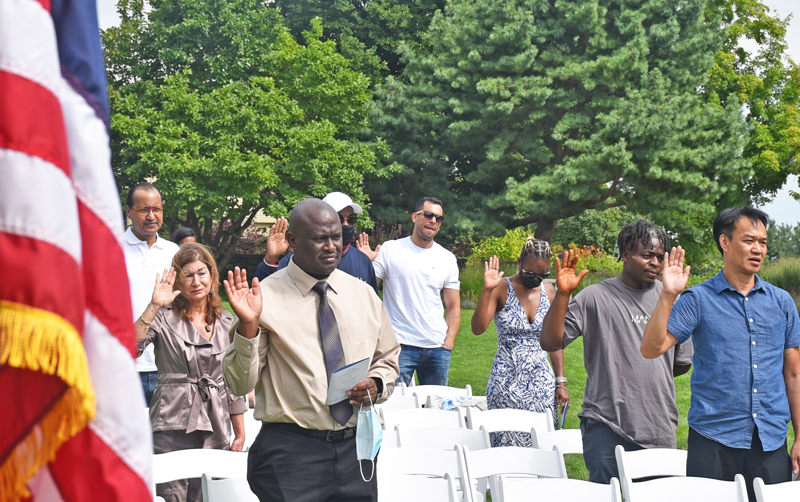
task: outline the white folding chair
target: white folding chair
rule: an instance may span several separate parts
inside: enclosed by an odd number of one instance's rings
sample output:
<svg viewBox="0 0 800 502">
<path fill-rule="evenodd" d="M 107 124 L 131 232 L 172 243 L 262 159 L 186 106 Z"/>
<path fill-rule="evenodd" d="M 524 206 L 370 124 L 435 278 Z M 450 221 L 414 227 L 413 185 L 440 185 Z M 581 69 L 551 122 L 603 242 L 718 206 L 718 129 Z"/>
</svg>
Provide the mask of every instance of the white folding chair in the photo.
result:
<svg viewBox="0 0 800 502">
<path fill-rule="evenodd" d="M 536 499 L 563 502 L 622 502 L 621 490 L 617 478 L 612 478 L 610 484 L 606 485 L 582 480 L 557 478 L 523 479 L 515 479 L 511 483 L 506 476 L 499 476 L 497 495 L 492 491 L 493 502 L 528 502 L 532 500 L 531 494 L 536 494 Z"/>
<path fill-rule="evenodd" d="M 489 437 L 485 430 L 477 431 L 463 428 L 439 427 L 407 430 L 403 424 L 396 427 L 400 447 L 431 448 L 450 450 L 457 445 L 466 445 L 472 450 L 486 449 L 491 447 Z"/>
<path fill-rule="evenodd" d="M 393 393 L 388 400 L 382 403 L 374 405 L 377 410 L 384 410 L 384 412 L 393 412 L 408 409 L 420 408 L 420 404 L 418 398 L 415 396 L 404 396 Z"/>
<path fill-rule="evenodd" d="M 411 475 L 399 475 L 391 476 L 379 484 L 378 502 L 406 502 L 410 500 L 417 502 L 456 502 L 460 500 L 457 494 L 452 476 L 448 473 L 443 478 L 435 477 L 427 477 Z"/>
<path fill-rule="evenodd" d="M 246 477 L 242 477 L 227 479 L 213 479 L 208 473 L 202 474 L 202 492 L 204 502 L 259 502 L 258 497 L 251 491 Z"/>
<path fill-rule="evenodd" d="M 395 388 L 392 394 L 393 395 L 398 394 L 402 396 L 405 395 L 405 391 L 407 387 L 405 383 L 399 381 L 395 383 Z"/>
<path fill-rule="evenodd" d="M 563 454 L 582 454 L 583 450 L 582 435 L 580 429 L 565 429 L 539 432 L 536 428 L 531 428 L 532 447 L 545 450 L 552 450 L 554 446 L 558 446 Z"/>
<path fill-rule="evenodd" d="M 443 478 L 449 474 L 461 492 L 457 499 L 466 502 L 471 502 L 471 491 L 469 490 L 468 479 L 462 457 L 455 447 L 449 450 L 430 448 L 421 448 L 406 447 L 386 450 L 380 454 L 379 467 L 377 471 L 379 494 L 383 492 L 384 486 L 391 485 L 393 476 L 418 476 Z"/>
<path fill-rule="evenodd" d="M 415 395 L 419 400 L 420 405 L 424 405 L 426 403 L 428 396 L 451 397 L 472 397 L 472 388 L 468 383 L 464 388 L 436 385 L 419 385 L 406 389 L 405 395 Z"/>
<path fill-rule="evenodd" d="M 380 450 L 383 451 L 384 449 L 399 448 L 399 442 L 397 432 L 396 430 L 383 430 L 383 435 Z"/>
<path fill-rule="evenodd" d="M 381 408 L 378 412 L 382 422 L 384 430 L 393 430 L 395 426 L 401 425 L 407 430 L 413 428 L 444 427 L 465 428 L 463 414 L 460 408 L 452 411 L 417 408 L 389 412 Z"/>
<path fill-rule="evenodd" d="M 154 502 L 166 502 L 164 498 L 159 496 L 157 496 L 154 498 Z"/>
<path fill-rule="evenodd" d="M 507 431 L 522 432 L 529 433 L 533 427 L 538 431 L 549 431 L 553 430 L 553 419 L 551 414 L 547 413 L 541 413 L 515 409 L 496 409 L 480 411 L 470 406 L 467 410 L 467 415 L 466 422 L 469 428 L 476 430 L 483 426 L 489 433 Z"/>
<path fill-rule="evenodd" d="M 747 502 L 748 500 L 744 479 L 741 474 L 737 474 L 734 481 L 722 481 L 713 479 L 697 477 L 668 477 L 633 483 L 629 486 L 630 498 L 626 497 L 626 502 L 706 502 L 710 500 L 717 502 Z"/>
<path fill-rule="evenodd" d="M 776 484 L 766 485 L 760 477 L 754 478 L 754 490 L 757 502 L 769 502 L 800 501 L 800 482 L 796 481 L 790 481 Z"/>
<path fill-rule="evenodd" d="M 247 460 L 248 454 L 244 452 L 234 452 L 226 450 L 210 449 L 188 449 L 153 455 L 153 478 L 155 484 L 189 478 L 201 478 L 203 474 L 207 473 L 216 478 L 235 478 L 245 476 L 247 471 Z"/>
<path fill-rule="evenodd" d="M 635 480 L 657 476 L 686 477 L 686 470 L 687 452 L 683 450 L 666 448 L 652 448 L 633 451 L 625 451 L 623 447 L 619 445 L 615 447 L 615 455 L 623 497 L 629 502 L 631 497 L 630 488 Z"/>
<path fill-rule="evenodd" d="M 482 482 L 487 482 L 493 498 L 500 491 L 498 477 L 502 475 L 553 478 L 568 478 L 563 456 L 557 446 L 550 451 L 521 447 L 513 447 L 491 448 L 474 451 L 465 446 L 460 446 L 460 452 L 464 457 L 467 473 L 473 486 L 483 486 Z"/>
</svg>

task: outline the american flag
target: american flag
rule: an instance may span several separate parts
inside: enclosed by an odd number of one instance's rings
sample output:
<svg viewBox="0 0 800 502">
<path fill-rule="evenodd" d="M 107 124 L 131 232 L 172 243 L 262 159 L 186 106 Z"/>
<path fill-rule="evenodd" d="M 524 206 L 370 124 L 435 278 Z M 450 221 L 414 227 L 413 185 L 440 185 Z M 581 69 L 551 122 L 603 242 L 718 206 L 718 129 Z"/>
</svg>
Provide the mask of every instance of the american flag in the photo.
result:
<svg viewBox="0 0 800 502">
<path fill-rule="evenodd" d="M 151 475 L 152 439 L 139 380 L 134 367 L 135 345 L 128 282 L 121 243 L 124 227 L 120 203 L 111 168 L 108 128 L 109 114 L 95 0 L 0 0 L 0 404 L 0 499 L 68 502 L 153 500 Z"/>
</svg>

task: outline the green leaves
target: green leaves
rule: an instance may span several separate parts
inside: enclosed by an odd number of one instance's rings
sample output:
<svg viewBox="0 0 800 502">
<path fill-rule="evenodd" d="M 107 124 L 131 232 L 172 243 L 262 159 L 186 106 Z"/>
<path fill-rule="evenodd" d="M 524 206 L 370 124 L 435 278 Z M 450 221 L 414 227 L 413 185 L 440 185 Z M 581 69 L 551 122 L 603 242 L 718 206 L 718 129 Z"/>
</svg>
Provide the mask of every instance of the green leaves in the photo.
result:
<svg viewBox="0 0 800 502">
<path fill-rule="evenodd" d="M 334 43 L 321 41 L 322 25 L 318 19 L 311 23 L 304 46 L 289 35 L 278 12 L 252 0 L 208 0 L 199 3 L 180 0 L 176 2 L 155 1 L 145 15 L 139 6 L 123 2 L 119 8 L 127 12 L 120 27 L 103 32 L 109 60 L 113 160 L 121 193 L 140 180 L 155 179 L 165 198 L 167 224 L 191 226 L 200 234 L 200 240 L 216 249 L 221 268 L 234 251 L 239 237 L 260 208 L 275 216 L 286 215 L 298 200 L 311 196 L 321 197 L 332 190 L 343 190 L 363 205 L 366 199 L 361 189 L 363 175 L 386 176 L 396 168 L 380 164 L 389 155 L 385 143 L 366 134 L 371 97 L 368 78 L 350 69 L 347 60 L 337 52 Z"/>
</svg>

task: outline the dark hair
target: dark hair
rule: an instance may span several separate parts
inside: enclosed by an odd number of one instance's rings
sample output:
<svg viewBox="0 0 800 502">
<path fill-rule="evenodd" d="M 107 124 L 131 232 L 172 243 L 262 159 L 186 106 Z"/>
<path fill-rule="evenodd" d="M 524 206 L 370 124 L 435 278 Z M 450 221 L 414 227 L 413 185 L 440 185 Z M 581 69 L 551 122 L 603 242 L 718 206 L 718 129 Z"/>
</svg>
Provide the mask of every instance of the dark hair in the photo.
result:
<svg viewBox="0 0 800 502">
<path fill-rule="evenodd" d="M 622 261 L 622 255 L 625 250 L 636 250 L 635 242 L 640 242 L 646 248 L 650 246 L 654 237 L 659 240 L 665 251 L 669 250 L 670 241 L 668 235 L 660 228 L 653 223 L 642 219 L 634 223 L 631 223 L 625 226 L 618 235 L 617 244 L 619 251 L 619 256 L 618 261 Z"/>
<path fill-rule="evenodd" d="M 170 235 L 170 240 L 178 245 L 184 239 L 188 237 L 196 237 L 195 233 L 192 228 L 186 227 L 181 227 L 176 230 Z"/>
<path fill-rule="evenodd" d="M 184 276 L 183 267 L 196 261 L 200 261 L 204 263 L 212 275 L 211 291 L 206 298 L 207 303 L 206 324 L 210 324 L 222 314 L 222 305 L 219 296 L 219 274 L 215 260 L 211 252 L 206 246 L 196 243 L 186 243 L 173 257 L 172 266 L 178 274 L 172 291 L 179 290 Z M 188 320 L 189 306 L 188 300 L 181 293 L 173 302 L 173 309 L 184 320 Z"/>
<path fill-rule="evenodd" d="M 761 210 L 748 206 L 734 207 L 725 209 L 719 213 L 714 222 L 713 227 L 713 234 L 716 245 L 720 253 L 724 255 L 720 242 L 720 236 L 724 234 L 732 240 L 733 232 L 741 217 L 748 217 L 756 226 L 759 221 L 763 223 L 766 229 L 768 227 L 769 219 L 768 215 Z"/>
<path fill-rule="evenodd" d="M 127 195 L 126 200 L 126 205 L 129 209 L 133 207 L 133 197 L 135 192 L 141 190 L 151 190 L 156 191 L 163 200 L 162 195 L 160 191 L 156 186 L 151 183 L 147 182 L 143 182 L 135 185 L 130 189 Z"/>
<path fill-rule="evenodd" d="M 519 261 L 520 263 L 529 257 L 542 258 L 546 259 L 549 262 L 551 255 L 551 249 L 548 242 L 531 236 L 529 236 L 524 244 L 519 257 Z"/>
<path fill-rule="evenodd" d="M 429 202 L 436 205 L 443 206 L 442 201 L 435 197 L 424 197 L 416 203 L 414 211 L 417 212 L 423 209 L 425 202 Z"/>
</svg>

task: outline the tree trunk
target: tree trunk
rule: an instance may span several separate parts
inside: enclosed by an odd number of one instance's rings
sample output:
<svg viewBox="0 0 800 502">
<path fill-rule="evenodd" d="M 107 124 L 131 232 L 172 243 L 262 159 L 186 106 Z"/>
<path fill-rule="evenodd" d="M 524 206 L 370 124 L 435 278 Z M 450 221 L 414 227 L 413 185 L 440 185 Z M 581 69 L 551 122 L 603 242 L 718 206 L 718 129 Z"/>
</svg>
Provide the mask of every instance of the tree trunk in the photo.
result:
<svg viewBox="0 0 800 502">
<path fill-rule="evenodd" d="M 552 216 L 544 215 L 539 217 L 539 218 L 535 232 L 534 237 L 549 242 L 547 243 L 552 243 L 552 241 L 556 225 L 556 220 Z"/>
</svg>

